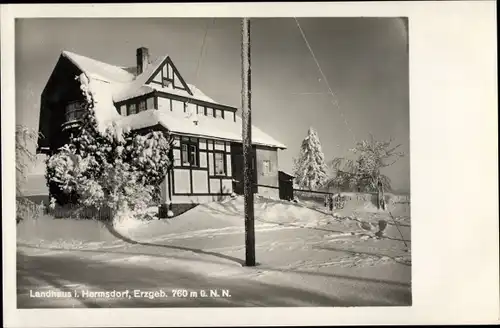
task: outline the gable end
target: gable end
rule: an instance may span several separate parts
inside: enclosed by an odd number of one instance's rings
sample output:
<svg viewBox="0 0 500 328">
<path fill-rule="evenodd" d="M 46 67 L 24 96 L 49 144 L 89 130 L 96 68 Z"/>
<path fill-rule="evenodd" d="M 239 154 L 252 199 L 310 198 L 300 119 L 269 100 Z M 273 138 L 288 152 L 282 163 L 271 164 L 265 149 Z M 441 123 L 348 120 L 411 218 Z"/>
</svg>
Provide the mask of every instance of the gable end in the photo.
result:
<svg viewBox="0 0 500 328">
<path fill-rule="evenodd" d="M 162 86 L 163 87 L 171 85 L 175 89 L 185 90 L 189 95 L 193 96 L 193 93 L 172 61 L 169 56 L 159 65 L 159 66 L 148 79 L 146 82 L 146 84 L 154 83 Z"/>
</svg>

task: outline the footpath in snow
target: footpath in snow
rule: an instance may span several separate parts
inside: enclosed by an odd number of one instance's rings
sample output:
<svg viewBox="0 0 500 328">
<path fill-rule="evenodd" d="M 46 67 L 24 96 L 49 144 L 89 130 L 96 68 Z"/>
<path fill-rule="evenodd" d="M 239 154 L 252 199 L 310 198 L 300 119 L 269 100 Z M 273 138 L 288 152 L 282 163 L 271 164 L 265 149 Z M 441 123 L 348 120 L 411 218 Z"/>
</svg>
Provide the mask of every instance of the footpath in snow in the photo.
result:
<svg viewBox="0 0 500 328">
<path fill-rule="evenodd" d="M 158 287 L 195 289 L 202 286 L 231 288 L 235 297 L 230 300 L 218 300 L 213 306 L 250 306 L 269 305 L 273 306 L 344 305 L 408 305 L 411 301 L 411 246 L 409 220 L 400 220 L 399 230 L 393 225 L 388 225 L 385 238 L 375 238 L 378 218 L 382 217 L 382 213 L 359 218 L 350 212 L 350 217 L 328 212 L 320 208 L 310 208 L 303 205 L 257 197 L 255 204 L 256 255 L 259 265 L 253 269 L 244 266 L 245 253 L 244 236 L 243 199 L 239 198 L 201 205 L 173 219 L 148 221 L 131 227 L 125 231 L 112 231 L 94 222 L 91 229 L 85 229 L 85 221 L 58 220 L 63 231 L 52 225 L 36 243 L 25 238 L 18 243 L 19 278 L 26 286 L 41 285 L 30 280 L 41 278 L 25 277 L 36 271 L 38 275 L 48 274 L 44 281 L 52 281 L 53 276 L 67 284 L 95 290 L 130 287 L 153 290 Z M 184 300 L 181 306 L 196 306 L 197 302 Z M 91 232 L 99 228 L 100 237 Z M 170 300 L 166 307 L 178 304 Z M 253 292 L 262 288 L 260 296 Z"/>
</svg>

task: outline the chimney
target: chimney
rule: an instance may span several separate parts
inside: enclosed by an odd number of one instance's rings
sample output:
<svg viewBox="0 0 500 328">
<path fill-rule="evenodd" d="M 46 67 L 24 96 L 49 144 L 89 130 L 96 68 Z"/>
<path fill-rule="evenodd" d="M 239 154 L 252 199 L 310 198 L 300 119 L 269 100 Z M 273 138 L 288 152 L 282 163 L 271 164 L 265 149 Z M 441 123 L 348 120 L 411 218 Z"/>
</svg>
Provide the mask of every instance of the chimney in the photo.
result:
<svg viewBox="0 0 500 328">
<path fill-rule="evenodd" d="M 137 75 L 142 74 L 147 67 L 149 63 L 149 52 L 148 48 L 142 47 L 137 49 L 136 53 L 137 63 Z"/>
</svg>

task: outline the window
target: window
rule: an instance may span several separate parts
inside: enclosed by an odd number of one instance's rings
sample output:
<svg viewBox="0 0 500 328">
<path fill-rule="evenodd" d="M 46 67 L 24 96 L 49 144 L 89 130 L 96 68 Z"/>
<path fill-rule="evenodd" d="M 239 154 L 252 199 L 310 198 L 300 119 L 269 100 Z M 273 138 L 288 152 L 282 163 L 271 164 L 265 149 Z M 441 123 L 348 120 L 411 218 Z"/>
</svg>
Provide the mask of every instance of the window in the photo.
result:
<svg viewBox="0 0 500 328">
<path fill-rule="evenodd" d="M 206 115 L 209 116 L 213 116 L 213 109 L 208 107 L 206 109 Z"/>
<path fill-rule="evenodd" d="M 155 109 L 155 101 L 153 97 L 151 97 L 147 99 L 147 107 L 145 107 L 149 110 L 150 109 Z"/>
<path fill-rule="evenodd" d="M 78 102 L 73 102 L 68 104 L 66 107 L 66 121 L 68 122 L 70 121 L 82 119 L 85 113 L 85 108 L 86 110 L 84 103 L 80 102 L 76 101 Z"/>
<path fill-rule="evenodd" d="M 225 175 L 224 154 L 225 153 L 220 152 L 216 152 L 214 153 L 215 171 L 214 169 L 215 175 Z"/>
<path fill-rule="evenodd" d="M 172 100 L 172 107 L 171 107 L 173 111 L 179 112 L 183 112 L 184 110 L 184 103 L 180 101 L 174 100 Z"/>
<path fill-rule="evenodd" d="M 145 111 L 146 109 L 146 102 L 147 101 L 143 100 L 139 102 L 138 112 Z"/>
<path fill-rule="evenodd" d="M 197 149 L 196 145 L 191 144 L 189 148 L 189 159 L 190 163 L 192 166 L 196 166 L 198 165 L 197 160 Z"/>
<path fill-rule="evenodd" d="M 261 163 L 263 163 L 262 174 L 265 175 L 269 175 L 271 172 L 271 164 L 270 160 L 265 160 Z"/>
<path fill-rule="evenodd" d="M 182 165 L 189 165 L 188 144 L 183 144 L 181 145 L 182 153 Z"/>
<path fill-rule="evenodd" d="M 215 110 L 215 117 L 218 118 L 222 118 L 222 110 Z"/>
<path fill-rule="evenodd" d="M 174 162 L 174 166 L 180 166 L 181 164 L 181 154 L 179 149 L 173 149 Z"/>
<path fill-rule="evenodd" d="M 199 154 L 197 145 L 197 141 L 182 141 L 181 145 L 181 149 L 182 165 L 185 166 L 198 166 L 198 158 Z"/>
<path fill-rule="evenodd" d="M 130 115 L 135 114 L 137 113 L 136 108 L 136 104 L 130 104 L 128 110 L 128 114 Z"/>
</svg>

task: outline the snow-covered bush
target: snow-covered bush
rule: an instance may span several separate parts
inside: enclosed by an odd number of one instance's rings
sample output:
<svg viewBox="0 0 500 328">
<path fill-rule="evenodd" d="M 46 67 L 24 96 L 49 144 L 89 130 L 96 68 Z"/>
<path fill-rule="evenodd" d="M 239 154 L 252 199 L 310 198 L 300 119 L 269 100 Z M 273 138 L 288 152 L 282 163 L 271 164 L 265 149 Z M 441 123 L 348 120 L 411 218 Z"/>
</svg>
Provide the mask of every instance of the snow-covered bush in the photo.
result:
<svg viewBox="0 0 500 328">
<path fill-rule="evenodd" d="M 100 108 L 94 97 L 94 92 L 85 78 L 80 78 L 82 85 L 82 91 L 88 102 L 88 113 L 83 120 L 81 129 L 78 134 L 70 137 L 70 141 L 55 154 L 48 158 L 47 163 L 46 179 L 52 196 L 60 203 L 72 198 L 85 207 L 106 208 L 111 209 L 114 220 L 121 221 L 131 218 L 145 217 L 149 215 L 148 209 L 154 201 L 159 199 L 159 186 L 172 163 L 170 153 L 171 139 L 166 132 L 152 131 L 142 135 L 123 128 L 115 122 L 102 129 L 103 122 L 98 121 L 98 111 L 107 109 Z"/>
</svg>

